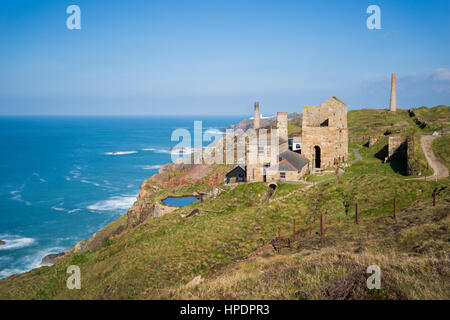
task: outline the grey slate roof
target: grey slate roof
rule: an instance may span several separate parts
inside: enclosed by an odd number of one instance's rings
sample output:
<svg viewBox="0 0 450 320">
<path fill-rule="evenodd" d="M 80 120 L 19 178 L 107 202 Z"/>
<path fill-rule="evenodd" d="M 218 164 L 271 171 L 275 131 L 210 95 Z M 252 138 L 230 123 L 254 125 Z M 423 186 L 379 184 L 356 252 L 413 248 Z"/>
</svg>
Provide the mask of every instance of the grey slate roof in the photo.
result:
<svg viewBox="0 0 450 320">
<path fill-rule="evenodd" d="M 294 167 L 299 171 L 306 165 L 309 163 L 309 160 L 300 154 L 287 150 L 285 151 L 281 152 L 279 156 L 280 160 L 286 160 Z"/>
</svg>

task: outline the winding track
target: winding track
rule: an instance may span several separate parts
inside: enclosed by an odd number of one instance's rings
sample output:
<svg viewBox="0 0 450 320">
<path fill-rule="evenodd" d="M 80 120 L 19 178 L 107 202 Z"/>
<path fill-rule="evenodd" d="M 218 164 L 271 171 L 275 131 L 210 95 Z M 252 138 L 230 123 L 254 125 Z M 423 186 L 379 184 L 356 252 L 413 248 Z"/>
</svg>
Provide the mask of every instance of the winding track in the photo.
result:
<svg viewBox="0 0 450 320">
<path fill-rule="evenodd" d="M 445 164 L 442 163 L 436 156 L 432 150 L 432 143 L 436 136 L 426 135 L 421 136 L 421 146 L 426 158 L 428 163 L 434 171 L 433 175 L 427 177 L 415 178 L 407 179 L 410 180 L 424 180 L 437 179 L 441 179 L 445 178 L 449 176 L 449 171 Z"/>
</svg>

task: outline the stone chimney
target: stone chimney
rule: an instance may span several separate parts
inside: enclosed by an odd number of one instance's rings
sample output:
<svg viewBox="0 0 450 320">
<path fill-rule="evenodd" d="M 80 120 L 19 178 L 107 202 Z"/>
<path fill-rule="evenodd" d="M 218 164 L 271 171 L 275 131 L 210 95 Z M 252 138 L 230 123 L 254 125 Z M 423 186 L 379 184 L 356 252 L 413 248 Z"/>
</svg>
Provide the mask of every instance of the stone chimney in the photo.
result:
<svg viewBox="0 0 450 320">
<path fill-rule="evenodd" d="M 254 121 L 253 128 L 256 130 L 260 128 L 260 117 L 259 106 L 259 102 L 255 102 L 254 105 Z"/>
<path fill-rule="evenodd" d="M 279 138 L 283 139 L 288 140 L 288 113 L 286 112 L 277 112 L 277 126 Z"/>
<path fill-rule="evenodd" d="M 396 92 L 395 77 L 395 73 L 392 74 L 391 83 L 391 88 L 390 105 L 390 111 L 396 112 L 395 111 L 397 110 L 396 101 Z"/>
</svg>

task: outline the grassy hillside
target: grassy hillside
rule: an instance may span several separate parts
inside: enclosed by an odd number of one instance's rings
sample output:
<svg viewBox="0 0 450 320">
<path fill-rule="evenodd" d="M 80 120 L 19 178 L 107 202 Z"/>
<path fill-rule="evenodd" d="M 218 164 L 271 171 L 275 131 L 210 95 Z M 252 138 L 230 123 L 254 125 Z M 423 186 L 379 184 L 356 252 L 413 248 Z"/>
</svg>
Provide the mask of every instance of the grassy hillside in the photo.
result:
<svg viewBox="0 0 450 320">
<path fill-rule="evenodd" d="M 195 287 L 183 285 L 170 289 L 163 293 L 162 298 L 177 299 L 340 299 L 448 299 L 450 291 L 450 262 L 448 254 L 448 229 L 450 221 L 448 206 L 441 201 L 435 208 L 431 207 L 429 201 L 417 201 L 413 209 L 400 212 L 396 223 L 389 217 L 382 217 L 375 219 L 364 219 L 357 225 L 350 219 L 343 219 L 337 223 L 333 220 L 325 222 L 325 235 L 321 238 L 316 234 L 301 233 L 290 248 L 283 248 L 280 255 L 273 251 L 267 251 L 258 256 L 224 268 Z M 382 272 L 381 289 L 368 290 L 366 286 L 366 268 L 374 264 L 380 267 Z"/>
<path fill-rule="evenodd" d="M 445 163 L 448 169 L 449 168 L 450 170 L 450 135 L 446 135 L 438 138 L 434 140 L 432 145 L 433 151 L 437 156 L 437 157 L 441 159 L 443 163 Z"/>
<path fill-rule="evenodd" d="M 108 226 L 108 234 L 114 234 L 98 248 L 91 251 L 69 253 L 55 266 L 41 268 L 0 280 L 0 299 L 136 299 L 159 298 L 285 298 L 295 299 L 327 298 L 326 291 L 337 299 L 343 283 L 355 278 L 356 284 L 361 284 L 361 274 L 368 264 L 379 263 L 392 283 L 384 291 L 374 292 L 361 291 L 357 298 L 450 298 L 448 271 L 448 217 L 450 197 L 449 178 L 439 181 L 406 181 L 400 163 L 382 163 L 380 155 L 388 139 L 383 133 L 390 122 L 407 132 L 417 127 L 407 112 L 379 117 L 384 111 L 359 110 L 348 112 L 351 137 L 372 133 L 382 133 L 377 142 L 368 149 L 362 139 L 351 142 L 350 147 L 359 150 L 362 160 L 345 169 L 344 176 L 315 185 L 281 184 L 270 198 L 267 185 L 262 183 L 252 183 L 235 186 L 217 185 L 223 191 L 216 197 L 202 202 L 197 202 L 157 218 L 141 214 L 145 219 L 130 229 L 128 222 L 134 215 L 169 195 L 180 195 L 211 191 L 215 188 L 211 181 L 216 173 L 223 173 L 227 168 L 223 166 L 214 166 L 211 173 L 199 180 L 175 183 L 186 171 L 170 173 L 170 186 L 160 177 L 150 179 L 143 185 L 142 196 L 128 213 Z M 291 235 L 293 218 L 299 230 L 312 230 L 312 235 L 297 240 L 290 249 L 284 248 L 281 256 L 277 256 L 270 245 L 280 228 L 283 235 Z M 82 290 L 68 290 L 66 286 L 68 265 L 77 265 L 81 268 Z M 390 218 L 394 196 L 397 200 L 397 212 L 403 212 L 396 223 Z M 206 280 L 200 286 L 190 288 L 185 285 L 199 274 Z M 325 237 L 321 240 L 317 233 L 321 213 L 325 218 Z M 430 209 L 431 195 L 435 189 L 438 193 L 438 206 Z M 355 201 L 359 204 L 360 225 L 354 225 Z M 248 256 L 260 251 L 266 252 L 256 260 L 246 260 Z M 380 125 L 368 128 L 368 123 L 377 118 Z M 198 214 L 186 218 L 194 209 L 200 209 Z M 122 232 L 111 232 L 122 225 Z"/>
</svg>

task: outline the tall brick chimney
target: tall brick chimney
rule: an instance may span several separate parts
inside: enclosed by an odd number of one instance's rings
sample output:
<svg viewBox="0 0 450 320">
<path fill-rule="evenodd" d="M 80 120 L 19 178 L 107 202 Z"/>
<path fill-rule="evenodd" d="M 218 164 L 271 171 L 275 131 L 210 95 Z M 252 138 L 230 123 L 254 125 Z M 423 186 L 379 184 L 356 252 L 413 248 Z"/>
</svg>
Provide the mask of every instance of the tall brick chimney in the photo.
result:
<svg viewBox="0 0 450 320">
<path fill-rule="evenodd" d="M 285 140 L 288 140 L 288 113 L 286 112 L 278 112 L 277 115 L 277 125 L 278 133 L 279 137 Z"/>
<path fill-rule="evenodd" d="M 391 88 L 390 105 L 390 111 L 396 112 L 395 111 L 397 110 L 396 101 L 396 92 L 395 77 L 395 73 L 392 74 L 391 83 Z"/>
<path fill-rule="evenodd" d="M 253 128 L 256 130 L 260 128 L 260 117 L 259 106 L 259 102 L 255 102 L 254 105 L 254 121 Z"/>
</svg>

